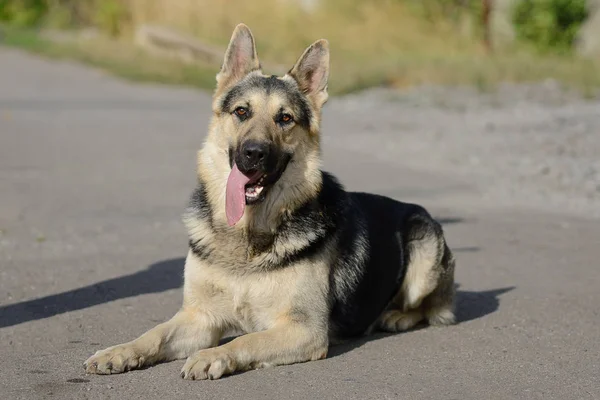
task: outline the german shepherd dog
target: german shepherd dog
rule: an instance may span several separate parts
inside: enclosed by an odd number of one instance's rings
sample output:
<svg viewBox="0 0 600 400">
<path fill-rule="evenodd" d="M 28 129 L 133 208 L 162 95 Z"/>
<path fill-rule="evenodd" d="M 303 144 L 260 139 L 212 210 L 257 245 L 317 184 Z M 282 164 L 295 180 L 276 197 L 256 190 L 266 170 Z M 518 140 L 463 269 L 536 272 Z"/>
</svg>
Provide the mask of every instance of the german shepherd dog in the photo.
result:
<svg viewBox="0 0 600 400">
<path fill-rule="evenodd" d="M 212 103 L 213 115 L 206 141 L 198 154 L 198 183 L 183 218 L 189 234 L 189 249 L 185 265 L 182 307 L 172 319 L 153 328 L 135 340 L 99 351 L 83 364 L 88 373 L 113 374 L 168 361 L 187 358 L 180 375 L 191 380 L 215 379 L 239 371 L 326 358 L 329 345 L 368 334 L 376 329 L 392 332 L 408 330 L 423 320 L 434 326 L 454 323 L 454 258 L 446 243 L 441 227 L 423 207 L 372 194 L 346 192 L 333 176 L 320 170 L 320 124 L 322 108 L 328 97 L 329 51 L 327 40 L 319 40 L 307 48 L 290 71 L 282 77 L 263 75 L 257 56 L 254 39 L 249 28 L 241 23 L 235 28 L 222 65 Z M 239 333 L 243 334 L 219 346 L 222 336 Z"/>
</svg>

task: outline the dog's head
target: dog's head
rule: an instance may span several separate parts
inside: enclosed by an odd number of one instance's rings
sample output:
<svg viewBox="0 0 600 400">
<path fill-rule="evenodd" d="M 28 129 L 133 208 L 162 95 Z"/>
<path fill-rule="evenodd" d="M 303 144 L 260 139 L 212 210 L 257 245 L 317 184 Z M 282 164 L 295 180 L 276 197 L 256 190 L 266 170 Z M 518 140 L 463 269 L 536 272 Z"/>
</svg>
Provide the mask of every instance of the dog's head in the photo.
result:
<svg viewBox="0 0 600 400">
<path fill-rule="evenodd" d="M 229 225 L 234 225 L 242 218 L 247 204 L 255 215 L 260 207 L 263 214 L 269 214 L 267 209 L 291 207 L 317 190 L 320 184 L 319 163 L 319 127 L 322 107 L 328 98 L 327 87 L 329 64 L 328 41 L 320 40 L 309 46 L 288 73 L 281 77 L 263 75 L 256 51 L 255 42 L 251 32 L 247 26 L 239 24 L 234 31 L 221 69 L 217 77 L 217 85 L 213 99 L 213 118 L 207 142 L 200 156 L 200 175 L 207 181 L 213 181 L 216 201 L 223 201 L 220 191 L 225 188 L 224 206 Z M 202 171 L 216 168 L 220 170 Z M 295 198 L 290 197 L 295 192 Z"/>
</svg>

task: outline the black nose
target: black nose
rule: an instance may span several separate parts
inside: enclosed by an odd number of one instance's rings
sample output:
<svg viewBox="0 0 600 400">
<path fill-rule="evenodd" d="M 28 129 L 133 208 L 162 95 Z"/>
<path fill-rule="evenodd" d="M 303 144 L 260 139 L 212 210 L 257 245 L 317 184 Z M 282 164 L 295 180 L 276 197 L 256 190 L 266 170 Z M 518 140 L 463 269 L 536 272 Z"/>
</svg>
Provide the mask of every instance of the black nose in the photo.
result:
<svg viewBox="0 0 600 400">
<path fill-rule="evenodd" d="M 243 167 L 248 170 L 253 169 L 265 168 L 266 164 L 269 154 L 269 144 L 264 142 L 253 141 L 249 140 L 244 143 L 241 147 L 241 155 Z"/>
</svg>

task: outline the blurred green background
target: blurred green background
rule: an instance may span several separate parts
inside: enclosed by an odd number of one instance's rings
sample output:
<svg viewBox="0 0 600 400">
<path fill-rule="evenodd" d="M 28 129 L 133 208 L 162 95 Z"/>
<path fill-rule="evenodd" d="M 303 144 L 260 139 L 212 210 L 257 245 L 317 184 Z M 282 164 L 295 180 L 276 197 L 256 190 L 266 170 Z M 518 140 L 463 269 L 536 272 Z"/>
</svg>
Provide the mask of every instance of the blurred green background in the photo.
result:
<svg viewBox="0 0 600 400">
<path fill-rule="evenodd" d="M 213 85 L 217 63 L 187 63 L 170 59 L 158 60 L 134 44 L 135 33 L 145 25 L 165 27 L 223 50 L 236 23 L 243 22 L 250 26 L 256 37 L 259 55 L 266 65 L 291 65 L 307 45 L 322 36 L 330 41 L 332 53 L 332 92 L 341 93 L 378 85 L 403 87 L 420 84 L 469 84 L 484 88 L 506 81 L 537 81 L 552 78 L 587 91 L 600 85 L 598 56 L 594 36 L 600 37 L 597 0 L 344 0 L 249 0 L 0 0 L 0 22 L 5 28 L 5 42 L 49 54 L 80 59 L 134 78 L 189 84 L 209 88 Z M 39 32 L 69 32 L 73 35 L 94 28 L 93 40 L 51 40 Z"/>
</svg>

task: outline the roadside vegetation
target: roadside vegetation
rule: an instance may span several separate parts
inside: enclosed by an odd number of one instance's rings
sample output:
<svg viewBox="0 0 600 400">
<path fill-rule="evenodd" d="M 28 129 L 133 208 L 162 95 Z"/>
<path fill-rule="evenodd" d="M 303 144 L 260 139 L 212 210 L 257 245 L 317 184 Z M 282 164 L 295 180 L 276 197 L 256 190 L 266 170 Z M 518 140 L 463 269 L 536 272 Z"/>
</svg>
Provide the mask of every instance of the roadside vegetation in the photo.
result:
<svg viewBox="0 0 600 400">
<path fill-rule="evenodd" d="M 291 65 L 305 47 L 318 38 L 328 38 L 332 51 L 332 77 L 330 87 L 333 93 L 345 93 L 374 86 L 404 87 L 422 84 L 474 85 L 484 90 L 493 88 L 498 82 L 535 82 L 553 79 L 592 95 L 600 85 L 600 61 L 576 57 L 573 47 L 577 31 L 587 16 L 585 0 L 532 0 L 520 2 L 511 17 L 517 41 L 505 46 L 496 46 L 486 41 L 486 0 L 322 0 L 315 9 L 301 8 L 302 2 L 287 0 L 228 1 L 211 0 L 0 0 L 0 21 L 4 27 L 4 43 L 56 57 L 71 58 L 92 64 L 129 78 L 212 88 L 217 65 L 192 64 L 150 56 L 133 46 L 133 36 L 137 27 L 148 24 L 164 26 L 197 38 L 205 43 L 225 48 L 234 26 L 240 22 L 246 23 L 254 32 L 260 57 L 265 63 Z M 55 41 L 39 33 L 49 29 L 76 32 L 91 26 L 102 34 L 87 40 Z"/>
</svg>

